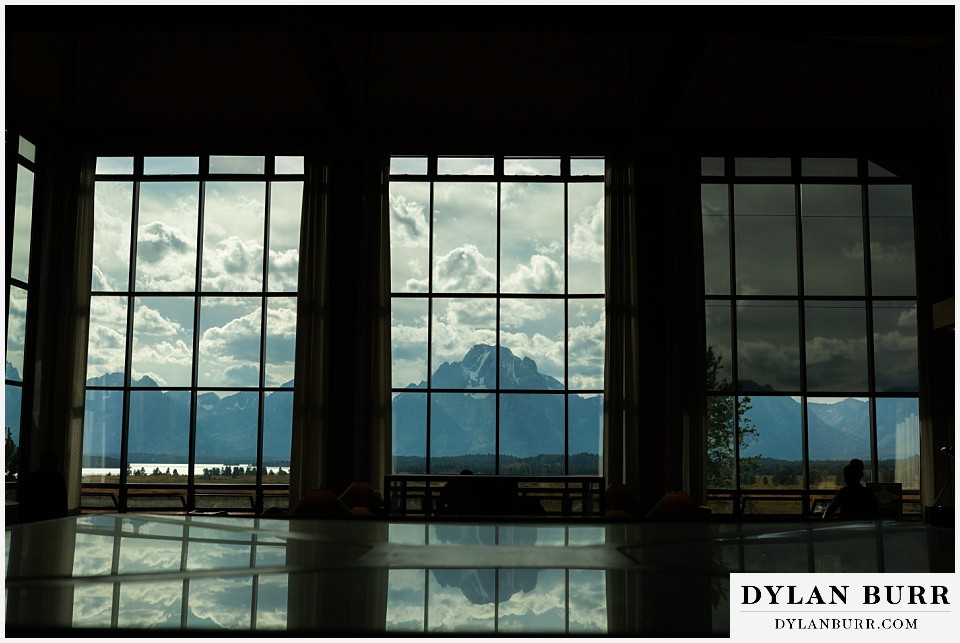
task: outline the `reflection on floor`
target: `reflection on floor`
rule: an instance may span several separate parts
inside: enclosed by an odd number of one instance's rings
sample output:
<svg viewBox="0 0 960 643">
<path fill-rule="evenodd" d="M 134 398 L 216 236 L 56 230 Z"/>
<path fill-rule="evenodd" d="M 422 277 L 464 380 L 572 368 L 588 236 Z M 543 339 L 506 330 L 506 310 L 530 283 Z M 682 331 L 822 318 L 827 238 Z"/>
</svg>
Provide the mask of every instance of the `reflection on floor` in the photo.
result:
<svg viewBox="0 0 960 643">
<path fill-rule="evenodd" d="M 713 636 L 729 632 L 729 572 L 952 572 L 954 531 L 903 522 L 752 524 L 722 523 L 572 523 L 320 521 L 122 514 L 82 516 L 6 529 L 6 634 L 76 628 L 75 635 L 115 629 L 169 628 L 201 632 L 222 629 L 268 634 L 272 632 L 379 633 L 594 634 L 666 636 Z"/>
</svg>

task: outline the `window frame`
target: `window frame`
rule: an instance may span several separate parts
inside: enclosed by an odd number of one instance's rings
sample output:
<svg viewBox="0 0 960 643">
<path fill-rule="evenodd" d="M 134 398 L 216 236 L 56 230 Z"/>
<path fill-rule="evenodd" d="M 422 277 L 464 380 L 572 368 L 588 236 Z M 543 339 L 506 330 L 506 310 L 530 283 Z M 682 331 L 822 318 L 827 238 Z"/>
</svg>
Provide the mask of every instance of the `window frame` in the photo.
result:
<svg viewBox="0 0 960 643">
<path fill-rule="evenodd" d="M 809 448 L 808 404 L 822 398 L 866 398 L 868 409 L 869 462 L 866 479 L 876 481 L 879 477 L 877 401 L 887 399 L 916 400 L 919 415 L 921 400 L 919 349 L 916 354 L 916 384 L 910 391 L 877 391 L 876 338 L 877 327 L 874 317 L 876 304 L 886 302 L 913 304 L 915 311 L 919 305 L 919 258 L 917 250 L 917 209 L 916 182 L 912 177 L 896 175 L 875 164 L 868 155 L 739 155 L 702 153 L 698 187 L 722 185 L 727 187 L 726 202 L 729 280 L 725 294 L 708 291 L 705 274 L 701 293 L 706 320 L 710 303 L 729 306 L 730 380 L 724 388 L 705 387 L 706 398 L 730 398 L 737 409 L 742 398 L 791 396 L 799 399 L 803 478 L 801 489 L 743 490 L 741 474 L 741 443 L 739 411 L 733 412 L 734 430 L 732 439 L 734 456 L 733 488 L 706 487 L 708 502 L 722 506 L 729 502 L 733 516 L 749 513 L 746 505 L 755 500 L 801 504 L 800 514 L 811 516 L 816 501 L 832 497 L 835 490 L 815 487 L 811 484 L 811 463 Z M 734 196 L 734 186 L 739 184 L 764 185 L 788 185 L 793 189 L 796 293 L 788 294 L 743 294 L 738 292 Z M 806 293 L 802 193 L 803 185 L 846 185 L 860 187 L 863 254 L 863 286 L 862 295 Z M 738 367 L 738 305 L 745 302 L 774 303 L 790 302 L 796 306 L 799 358 L 799 387 L 772 391 L 742 390 Z M 808 386 L 807 345 L 807 304 L 818 302 L 837 305 L 843 302 L 861 303 L 865 319 L 866 386 L 861 389 L 813 390 Z M 912 294 L 875 294 L 872 271 L 870 187 L 883 185 L 905 186 L 911 189 L 911 212 L 914 280 Z M 855 172 L 837 174 L 805 172 L 804 161 L 855 161 Z M 917 473 L 918 487 L 903 487 L 903 500 L 910 513 L 919 512 L 921 471 Z M 738 173 L 737 161 L 755 161 L 754 170 Z M 786 161 L 786 165 L 766 164 L 780 169 L 765 174 L 759 166 L 772 161 Z M 701 236 L 700 258 L 706 271 L 706 243 Z M 919 324 L 914 328 L 918 350 L 921 331 Z M 701 232 L 706 214 L 700 206 Z M 710 349 L 708 331 L 702 346 Z M 922 432 L 918 423 L 916 440 Z"/>
<path fill-rule="evenodd" d="M 390 398 L 405 393 L 426 396 L 426 413 L 424 471 L 408 472 L 420 475 L 433 473 L 431 449 L 431 400 L 434 393 L 449 394 L 476 394 L 478 389 L 433 387 L 432 379 L 438 366 L 434 364 L 433 337 L 434 302 L 439 300 L 472 299 L 495 301 L 495 350 L 497 381 L 494 387 L 478 390 L 494 395 L 494 461 L 492 475 L 519 475 L 501 469 L 501 399 L 503 394 L 538 395 L 559 395 L 563 397 L 564 446 L 563 451 L 563 471 L 529 475 L 595 476 L 602 475 L 604 455 L 602 417 L 606 383 L 598 388 L 580 389 L 570 388 L 570 325 L 569 302 L 574 301 L 599 301 L 604 308 L 607 296 L 605 282 L 601 285 L 603 292 L 571 293 L 569 288 L 570 210 L 568 185 L 593 183 L 605 188 L 605 172 L 573 175 L 571 169 L 572 160 L 592 160 L 607 164 L 604 154 L 490 154 L 420 153 L 391 154 L 387 158 L 387 193 L 394 183 L 429 183 L 428 242 L 428 286 L 425 291 L 394 291 L 391 278 L 389 289 L 390 302 L 399 299 L 427 299 L 426 350 L 426 388 L 398 387 L 391 376 Z M 503 292 L 501 238 L 502 184 L 509 183 L 559 184 L 563 186 L 564 227 L 563 232 L 564 245 L 563 260 L 564 284 L 562 293 Z M 439 292 L 433 289 L 436 265 L 433 206 L 435 185 L 444 183 L 495 183 L 497 195 L 496 210 L 496 286 L 492 292 L 459 291 Z M 500 367 L 501 351 L 505 348 L 501 342 L 501 300 L 542 300 L 563 301 L 564 347 L 564 380 L 562 391 L 507 388 L 500 386 Z M 596 471 L 570 474 L 570 432 L 569 397 L 576 394 L 599 398 L 601 415 L 600 447 Z M 517 174 L 508 172 L 510 160 L 554 160 L 558 160 L 558 172 L 554 174 Z M 463 160 L 488 159 L 492 161 L 491 172 L 482 174 L 471 174 L 440 171 L 443 159 Z M 390 161 L 394 159 L 426 159 L 425 171 L 417 173 L 393 173 Z M 398 454 L 391 452 L 391 475 L 403 474 L 397 468 Z M 601 273 L 607 269 L 604 260 Z"/>
<path fill-rule="evenodd" d="M 83 510 L 117 509 L 122 512 L 133 510 L 156 511 L 224 511 L 259 514 L 270 508 L 286 508 L 290 486 L 291 454 L 287 454 L 286 465 L 280 465 L 278 471 L 285 471 L 288 481 L 281 483 L 263 482 L 264 470 L 275 465 L 264 465 L 265 401 L 270 394 L 279 393 L 289 396 L 292 410 L 294 386 L 268 386 L 266 382 L 269 301 L 288 299 L 296 310 L 299 290 L 270 290 L 270 244 L 272 189 L 277 183 L 299 183 L 301 188 L 298 228 L 302 223 L 302 205 L 307 187 L 305 164 L 297 173 L 277 172 L 277 157 L 293 157 L 303 160 L 303 154 L 256 152 L 251 154 L 213 153 L 172 153 L 144 154 L 141 149 L 133 154 L 113 151 L 96 158 L 129 158 L 133 161 L 130 173 L 95 173 L 95 185 L 105 182 L 125 182 L 131 184 L 130 242 L 127 287 L 117 290 L 97 290 L 90 286 L 91 308 L 94 298 L 120 297 L 125 299 L 126 313 L 124 345 L 123 385 L 90 385 L 89 372 L 84 377 L 85 397 L 92 391 L 115 392 L 122 394 L 122 413 L 120 439 L 120 473 L 117 482 L 81 481 Z M 262 264 L 259 290 L 212 290 L 203 286 L 205 198 L 208 183 L 261 183 L 264 187 Z M 196 183 L 198 189 L 196 250 L 192 290 L 140 290 L 136 282 L 139 203 L 140 188 L 145 184 L 158 184 L 181 182 Z M 197 470 L 197 397 L 205 393 L 257 394 L 256 462 L 246 464 L 255 468 L 254 481 L 237 483 L 204 481 Z M 130 454 L 131 392 L 153 391 L 188 394 L 190 398 L 186 474 L 182 482 L 149 482 L 149 476 L 130 476 Z M 133 347 L 135 342 L 134 327 L 137 300 L 142 297 L 190 299 L 192 309 L 190 385 L 152 387 L 134 386 L 131 367 Z M 204 299 L 238 298 L 259 300 L 260 314 L 257 384 L 244 386 L 198 385 L 202 329 L 200 323 Z M 146 159 L 198 158 L 197 171 L 177 172 L 146 172 Z M 211 170 L 211 158 L 262 159 L 262 170 L 230 172 Z M 146 502 L 152 494 L 167 501 L 156 505 L 131 506 L 131 496 Z M 106 495 L 114 496 L 106 505 L 83 503 Z M 229 497 L 235 504 L 222 503 Z M 205 506 L 207 499 L 215 502 Z M 131 494 L 131 490 L 145 492 Z"/>
</svg>

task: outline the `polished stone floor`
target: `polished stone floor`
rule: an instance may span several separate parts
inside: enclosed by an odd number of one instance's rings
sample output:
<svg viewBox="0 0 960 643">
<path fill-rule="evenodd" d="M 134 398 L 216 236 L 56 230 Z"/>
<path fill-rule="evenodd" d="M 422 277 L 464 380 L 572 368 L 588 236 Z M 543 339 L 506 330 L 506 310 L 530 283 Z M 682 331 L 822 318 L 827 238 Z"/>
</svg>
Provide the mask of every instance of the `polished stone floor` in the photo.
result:
<svg viewBox="0 0 960 643">
<path fill-rule="evenodd" d="M 187 631 L 195 635 L 231 630 L 244 636 L 312 633 L 388 635 L 477 633 L 487 635 L 550 634 L 677 636 L 723 636 L 729 633 L 729 573 L 739 572 L 953 572 L 954 531 L 907 522 L 685 523 L 630 523 L 414 522 L 311 520 L 162 515 L 102 514 L 8 527 L 5 531 L 6 595 L 6 635 L 52 633 L 71 627 L 70 635 L 120 634 L 114 630 Z"/>
</svg>

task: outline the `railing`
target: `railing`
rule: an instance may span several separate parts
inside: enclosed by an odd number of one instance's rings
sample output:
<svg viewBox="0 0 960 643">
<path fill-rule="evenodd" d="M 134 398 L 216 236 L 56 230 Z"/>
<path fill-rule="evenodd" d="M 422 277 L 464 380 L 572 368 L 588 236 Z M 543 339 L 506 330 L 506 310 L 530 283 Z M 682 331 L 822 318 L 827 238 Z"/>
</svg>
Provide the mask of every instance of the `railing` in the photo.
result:
<svg viewBox="0 0 960 643">
<path fill-rule="evenodd" d="M 392 474 L 385 477 L 384 502 L 390 515 L 396 517 L 431 517 L 447 515 L 529 516 L 565 517 L 563 518 L 604 516 L 604 481 L 602 477 L 586 476 L 518 476 L 431 474 Z"/>
</svg>

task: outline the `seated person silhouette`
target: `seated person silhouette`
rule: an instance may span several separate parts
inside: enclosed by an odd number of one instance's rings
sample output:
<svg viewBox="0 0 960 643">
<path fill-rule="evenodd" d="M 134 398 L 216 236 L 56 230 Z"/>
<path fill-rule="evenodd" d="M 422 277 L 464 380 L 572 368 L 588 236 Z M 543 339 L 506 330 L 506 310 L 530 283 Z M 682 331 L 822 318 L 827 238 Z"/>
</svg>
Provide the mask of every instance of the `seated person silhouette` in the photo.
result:
<svg viewBox="0 0 960 643">
<path fill-rule="evenodd" d="M 864 473 L 864 464 L 862 460 L 854 458 L 843 468 L 845 486 L 838 490 L 830 504 L 823 513 L 823 519 L 829 518 L 837 512 L 842 519 L 874 519 L 878 517 L 879 513 L 877 501 L 872 492 L 861 484 Z"/>
<path fill-rule="evenodd" d="M 41 454 L 40 459 L 41 464 L 39 468 L 25 476 L 21 482 L 19 514 L 20 521 L 24 523 L 63 517 L 67 515 L 67 493 L 65 479 L 57 470 L 57 464 L 60 457 L 52 450 L 47 450 Z"/>
</svg>

